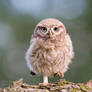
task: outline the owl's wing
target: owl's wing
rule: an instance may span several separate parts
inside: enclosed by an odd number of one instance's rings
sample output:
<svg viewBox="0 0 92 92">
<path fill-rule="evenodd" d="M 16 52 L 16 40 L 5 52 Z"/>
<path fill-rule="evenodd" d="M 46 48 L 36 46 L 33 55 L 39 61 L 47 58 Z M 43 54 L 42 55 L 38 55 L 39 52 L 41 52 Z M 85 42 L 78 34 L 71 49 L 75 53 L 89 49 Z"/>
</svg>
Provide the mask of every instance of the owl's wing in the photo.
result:
<svg viewBox="0 0 92 92">
<path fill-rule="evenodd" d="M 70 54 L 71 59 L 74 58 L 74 54 L 72 42 L 70 36 L 67 34 L 65 38 L 66 42 L 67 47 L 68 46 Z"/>
<path fill-rule="evenodd" d="M 33 69 L 33 68 L 30 62 L 29 56 L 29 52 L 28 50 L 25 56 L 25 60 L 26 58 L 27 65 L 30 70 L 30 74 L 32 75 L 36 75 L 38 74 L 34 72 Z"/>
<path fill-rule="evenodd" d="M 25 55 L 25 60 L 26 58 L 27 65 L 30 70 L 30 74 L 32 75 L 36 75 L 38 73 L 34 72 L 32 64 L 31 66 L 30 54 L 32 51 L 33 45 L 32 44 L 33 40 L 31 40 L 30 41 L 30 46 Z M 32 37 L 30 38 L 32 39 Z"/>
</svg>

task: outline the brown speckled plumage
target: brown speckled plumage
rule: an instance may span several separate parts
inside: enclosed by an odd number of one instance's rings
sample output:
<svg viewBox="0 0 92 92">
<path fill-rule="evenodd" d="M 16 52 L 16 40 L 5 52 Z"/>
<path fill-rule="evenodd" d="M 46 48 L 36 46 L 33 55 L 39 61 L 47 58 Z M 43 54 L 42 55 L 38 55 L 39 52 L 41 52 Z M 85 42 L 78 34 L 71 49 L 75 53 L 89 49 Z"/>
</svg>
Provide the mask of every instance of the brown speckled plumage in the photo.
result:
<svg viewBox="0 0 92 92">
<path fill-rule="evenodd" d="M 38 23 L 31 38 L 30 43 L 29 49 L 27 50 L 26 54 L 26 58 L 27 64 L 31 71 L 32 71 L 38 74 L 42 74 L 44 76 L 48 76 L 46 77 L 53 76 L 56 74 L 60 73 L 64 74 L 67 70 L 70 63 L 71 63 L 71 59 L 73 58 L 73 51 L 72 42 L 70 38 L 70 37 L 66 31 L 65 26 L 64 28 L 63 22 L 62 24 L 59 20 L 50 18 L 48 19 L 43 20 L 39 23 Z M 45 80 L 44 83 L 46 82 Z M 56 30 L 55 28 L 56 26 Z M 43 30 L 44 29 L 46 30 Z"/>
</svg>

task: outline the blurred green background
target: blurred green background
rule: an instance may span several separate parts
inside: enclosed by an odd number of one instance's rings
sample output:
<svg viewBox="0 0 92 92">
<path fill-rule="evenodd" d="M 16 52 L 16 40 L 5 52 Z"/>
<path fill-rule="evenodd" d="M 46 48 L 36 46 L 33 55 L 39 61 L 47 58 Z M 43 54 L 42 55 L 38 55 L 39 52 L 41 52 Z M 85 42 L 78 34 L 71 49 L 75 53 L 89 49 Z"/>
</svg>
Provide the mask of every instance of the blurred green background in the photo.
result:
<svg viewBox="0 0 92 92">
<path fill-rule="evenodd" d="M 73 60 L 73 62 L 70 66 L 70 68 L 65 74 L 65 79 L 69 81 L 76 82 L 86 82 L 91 79 L 92 79 L 92 0 L 0 0 L 0 87 L 4 87 L 11 83 L 12 80 L 17 80 L 20 78 L 24 78 L 24 82 L 26 82 L 32 84 L 36 84 L 40 82 L 42 82 L 42 76 L 38 76 L 40 75 L 34 77 L 30 76 L 29 72 L 30 72 L 26 65 L 25 58 L 24 58 L 26 50 L 28 49 L 29 45 L 29 41 L 32 33 L 34 29 L 36 24 L 41 20 L 45 18 L 51 17 L 56 18 L 60 20 L 65 24 L 66 28 L 72 39 L 74 47 L 75 57 Z M 59 78 L 55 77 L 57 78 L 50 78 L 49 81 L 52 82 L 57 80 Z"/>
</svg>

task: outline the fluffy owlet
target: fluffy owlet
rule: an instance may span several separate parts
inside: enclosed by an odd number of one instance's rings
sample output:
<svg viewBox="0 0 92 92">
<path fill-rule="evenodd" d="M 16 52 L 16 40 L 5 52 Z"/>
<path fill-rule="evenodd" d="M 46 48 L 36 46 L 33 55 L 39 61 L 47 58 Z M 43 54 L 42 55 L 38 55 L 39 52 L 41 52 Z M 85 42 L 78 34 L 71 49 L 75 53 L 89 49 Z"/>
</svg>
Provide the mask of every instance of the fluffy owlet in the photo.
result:
<svg viewBox="0 0 92 92">
<path fill-rule="evenodd" d="M 71 63 L 71 59 L 73 58 L 73 49 L 72 42 L 70 38 L 70 37 L 66 31 L 66 29 L 63 23 L 62 24 L 59 20 L 51 18 L 47 18 L 49 19 L 45 19 L 40 22 L 36 25 L 35 29 L 30 41 L 30 45 L 29 48 L 26 53 L 26 57 L 27 65 L 29 68 L 31 72 L 31 74 L 39 74 L 43 75 L 43 84 L 48 84 L 48 77 L 51 76 L 57 75 L 62 76 L 63 76 L 63 75 L 68 69 L 69 64 Z"/>
</svg>

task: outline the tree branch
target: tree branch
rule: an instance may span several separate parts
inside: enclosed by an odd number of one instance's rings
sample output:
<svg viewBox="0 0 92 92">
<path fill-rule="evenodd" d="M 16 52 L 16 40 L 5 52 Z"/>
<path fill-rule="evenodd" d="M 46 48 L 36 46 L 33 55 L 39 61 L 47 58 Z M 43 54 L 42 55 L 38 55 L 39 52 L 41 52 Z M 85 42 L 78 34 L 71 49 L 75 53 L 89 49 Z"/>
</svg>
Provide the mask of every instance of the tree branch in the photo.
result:
<svg viewBox="0 0 92 92">
<path fill-rule="evenodd" d="M 0 92 L 92 92 L 92 81 L 90 81 L 86 84 L 82 83 L 76 83 L 78 84 L 70 82 L 69 82 L 63 79 L 61 79 L 58 81 L 54 83 L 50 83 L 50 84 L 46 86 L 38 85 L 31 85 L 24 83 L 23 84 L 23 79 L 19 79 L 21 80 L 15 81 L 11 84 L 13 85 L 6 88 L 0 88 Z"/>
</svg>

